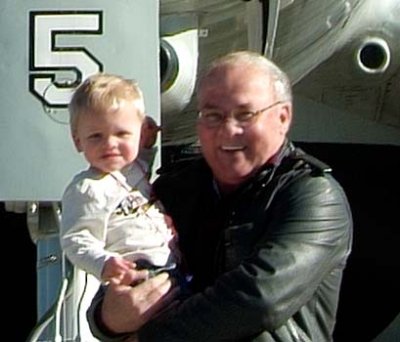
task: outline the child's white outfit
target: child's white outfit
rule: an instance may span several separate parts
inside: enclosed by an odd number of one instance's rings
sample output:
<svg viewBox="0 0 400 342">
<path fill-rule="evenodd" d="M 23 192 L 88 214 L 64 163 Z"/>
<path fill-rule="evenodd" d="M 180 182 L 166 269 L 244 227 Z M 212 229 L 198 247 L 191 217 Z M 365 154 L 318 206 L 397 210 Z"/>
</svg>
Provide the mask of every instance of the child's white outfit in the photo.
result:
<svg viewBox="0 0 400 342">
<path fill-rule="evenodd" d="M 171 250 L 170 243 L 174 235 L 168 218 L 164 214 L 160 203 L 151 199 L 151 187 L 146 176 L 147 168 L 138 160 L 121 172 L 102 174 L 91 168 L 76 175 L 66 189 L 62 199 L 62 207 L 60 241 L 63 250 L 73 264 L 100 279 L 102 270 L 105 262 L 109 257 L 119 255 L 132 261 L 143 260 L 156 267 L 162 267 L 173 261 L 173 254 Z"/>
</svg>

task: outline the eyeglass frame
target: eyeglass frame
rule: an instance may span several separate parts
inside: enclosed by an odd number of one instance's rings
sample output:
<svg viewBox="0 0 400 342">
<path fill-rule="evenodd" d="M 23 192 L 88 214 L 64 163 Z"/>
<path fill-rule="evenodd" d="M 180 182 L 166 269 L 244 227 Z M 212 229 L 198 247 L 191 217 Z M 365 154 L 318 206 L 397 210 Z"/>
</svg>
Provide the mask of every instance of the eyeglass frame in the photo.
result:
<svg viewBox="0 0 400 342">
<path fill-rule="evenodd" d="M 231 118 L 235 120 L 235 123 L 241 127 L 246 127 L 252 124 L 257 117 L 264 112 L 280 104 L 287 102 L 288 101 L 279 100 L 262 109 L 254 111 L 247 110 L 239 111 L 241 110 L 235 111 L 236 110 L 231 111 L 228 115 L 223 114 L 222 111 L 214 110 L 215 109 L 210 110 L 210 114 L 215 114 L 221 115 L 219 119 L 213 123 L 204 121 L 203 111 L 198 111 L 198 121 L 205 126 L 209 128 L 216 128 L 220 127 L 223 123 L 227 121 L 228 118 Z M 237 115 L 247 115 L 251 114 L 250 117 L 243 118 L 238 120 Z"/>
</svg>

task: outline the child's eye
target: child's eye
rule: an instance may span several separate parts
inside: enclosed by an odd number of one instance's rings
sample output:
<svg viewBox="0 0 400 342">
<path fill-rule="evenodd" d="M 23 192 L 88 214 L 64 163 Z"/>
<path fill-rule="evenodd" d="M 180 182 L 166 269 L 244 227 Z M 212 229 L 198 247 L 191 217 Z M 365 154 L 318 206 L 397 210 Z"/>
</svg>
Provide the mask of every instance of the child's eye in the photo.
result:
<svg viewBox="0 0 400 342">
<path fill-rule="evenodd" d="M 94 133 L 88 136 L 88 140 L 93 141 L 97 141 L 101 139 L 102 137 L 103 136 L 99 133 Z"/>
<path fill-rule="evenodd" d="M 122 131 L 118 133 L 117 136 L 121 138 L 128 138 L 132 136 L 131 132 L 127 131 Z"/>
</svg>

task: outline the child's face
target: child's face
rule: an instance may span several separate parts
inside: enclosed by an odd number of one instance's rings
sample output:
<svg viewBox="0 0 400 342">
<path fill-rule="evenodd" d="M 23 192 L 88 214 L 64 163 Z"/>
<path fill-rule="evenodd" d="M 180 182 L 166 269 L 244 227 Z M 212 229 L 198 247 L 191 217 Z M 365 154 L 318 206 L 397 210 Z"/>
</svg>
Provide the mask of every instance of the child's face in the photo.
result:
<svg viewBox="0 0 400 342">
<path fill-rule="evenodd" d="M 140 133 L 142 121 L 139 117 L 135 104 L 131 102 L 124 102 L 118 110 L 91 113 L 93 112 L 85 113 L 79 117 L 76 131 L 73 138 L 78 151 L 83 152 L 86 159 L 92 166 L 104 172 L 110 172 L 121 169 L 131 163 L 137 157 L 139 146 Z"/>
</svg>

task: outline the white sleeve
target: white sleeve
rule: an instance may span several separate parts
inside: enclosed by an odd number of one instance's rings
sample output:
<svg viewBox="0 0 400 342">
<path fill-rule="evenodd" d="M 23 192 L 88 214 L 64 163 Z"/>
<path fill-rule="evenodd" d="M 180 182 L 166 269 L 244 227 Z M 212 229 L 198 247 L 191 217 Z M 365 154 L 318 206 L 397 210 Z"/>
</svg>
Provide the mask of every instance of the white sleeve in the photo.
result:
<svg viewBox="0 0 400 342">
<path fill-rule="evenodd" d="M 76 266 L 93 275 L 100 280 L 104 262 L 111 256 L 117 254 L 105 251 L 106 242 L 107 224 L 110 213 L 109 206 L 107 203 L 107 197 L 99 191 L 95 191 L 93 187 L 84 180 L 80 182 L 74 182 L 67 187 L 62 199 L 62 208 L 60 238 L 61 247 L 70 261 Z"/>
</svg>

